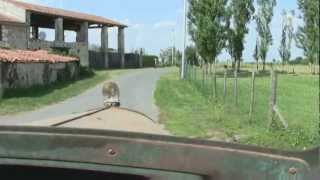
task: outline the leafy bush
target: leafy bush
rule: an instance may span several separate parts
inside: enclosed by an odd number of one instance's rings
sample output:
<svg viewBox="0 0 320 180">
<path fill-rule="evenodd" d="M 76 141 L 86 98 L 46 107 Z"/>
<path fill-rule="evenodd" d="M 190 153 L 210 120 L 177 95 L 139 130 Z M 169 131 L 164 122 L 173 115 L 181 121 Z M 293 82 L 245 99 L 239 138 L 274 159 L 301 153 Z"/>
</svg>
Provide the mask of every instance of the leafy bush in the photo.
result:
<svg viewBox="0 0 320 180">
<path fill-rule="evenodd" d="M 157 56 L 149 55 L 144 55 L 143 58 L 143 67 L 155 67 L 156 65 L 156 59 L 158 59 L 158 58 Z"/>
</svg>

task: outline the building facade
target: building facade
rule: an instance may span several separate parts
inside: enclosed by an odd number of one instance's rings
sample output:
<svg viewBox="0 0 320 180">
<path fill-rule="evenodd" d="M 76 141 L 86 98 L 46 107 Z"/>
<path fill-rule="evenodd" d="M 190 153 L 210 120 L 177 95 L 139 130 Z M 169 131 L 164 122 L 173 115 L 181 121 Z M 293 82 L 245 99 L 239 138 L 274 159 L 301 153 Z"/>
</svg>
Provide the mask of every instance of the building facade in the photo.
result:
<svg viewBox="0 0 320 180">
<path fill-rule="evenodd" d="M 89 67 L 88 34 L 89 29 L 101 28 L 101 51 L 104 55 L 104 68 L 109 68 L 109 60 L 108 51 L 109 47 L 108 42 L 108 28 L 114 27 L 118 28 L 118 50 L 121 67 L 125 67 L 125 28 L 128 26 L 112 20 L 97 16 L 82 13 L 47 7 L 26 3 L 14 0 L 0 0 L 0 48 L 21 49 L 37 50 L 42 49 L 54 49 L 67 51 L 79 57 L 81 66 L 85 67 Z M 39 37 L 39 28 L 43 28 L 54 29 L 55 35 L 54 41 L 46 41 Z M 76 32 L 76 42 L 65 42 L 64 35 L 64 31 L 72 31 Z"/>
</svg>

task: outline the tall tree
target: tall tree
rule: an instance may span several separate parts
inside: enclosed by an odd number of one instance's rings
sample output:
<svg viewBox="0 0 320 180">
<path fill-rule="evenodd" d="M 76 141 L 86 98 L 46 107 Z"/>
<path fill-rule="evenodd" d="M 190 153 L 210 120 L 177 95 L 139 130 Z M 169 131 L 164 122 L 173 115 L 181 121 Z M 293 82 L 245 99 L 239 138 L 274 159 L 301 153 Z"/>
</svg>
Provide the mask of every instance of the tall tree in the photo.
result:
<svg viewBox="0 0 320 180">
<path fill-rule="evenodd" d="M 239 72 L 240 68 L 240 62 L 242 58 L 244 47 L 244 40 L 245 36 L 249 31 L 247 27 L 247 25 L 250 21 L 253 16 L 255 9 L 254 10 L 253 0 L 231 0 L 230 7 L 228 8 L 229 12 L 229 21 L 231 21 L 227 24 L 231 27 L 229 27 L 228 42 L 228 47 L 230 55 L 233 57 L 234 63 L 235 65 L 237 62 L 237 69 Z"/>
<path fill-rule="evenodd" d="M 199 60 L 197 56 L 197 51 L 195 47 L 196 46 L 191 45 L 189 46 L 187 46 L 185 51 L 186 55 L 186 59 L 193 65 L 199 66 L 200 62 L 199 64 Z"/>
<path fill-rule="evenodd" d="M 176 48 L 168 47 L 170 48 L 162 49 L 160 51 L 160 58 L 163 64 L 168 65 L 175 65 L 181 61 L 182 57 L 182 53 L 178 50 Z M 176 60 L 175 61 L 174 64 L 172 64 L 172 59 Z M 174 58 L 171 57 L 175 56 L 174 57 Z"/>
<path fill-rule="evenodd" d="M 263 70 L 265 70 L 266 61 L 267 55 L 269 48 L 272 44 L 273 39 L 272 38 L 272 34 L 270 28 L 270 24 L 272 20 L 273 14 L 273 10 L 276 5 L 276 0 L 257 0 L 258 8 L 258 12 L 255 17 L 257 26 L 257 31 L 259 35 L 259 41 L 260 39 L 259 46 L 259 53 L 261 60 L 262 58 L 263 66 Z"/>
<path fill-rule="evenodd" d="M 226 10 L 227 0 L 189 0 L 190 6 L 188 15 L 189 23 L 189 32 L 194 42 L 199 53 L 202 58 L 206 63 L 210 63 L 215 62 L 216 58 L 221 52 L 224 47 L 225 47 L 227 35 L 227 12 Z"/>
<path fill-rule="evenodd" d="M 303 15 L 304 26 L 299 27 L 296 39 L 298 47 L 304 50 L 304 54 L 308 60 L 311 65 L 313 65 L 313 68 L 311 68 L 312 73 L 315 73 L 315 68 L 318 61 L 319 63 L 319 38 L 320 34 L 319 29 L 319 0 L 298 0 L 299 9 Z"/>
<path fill-rule="evenodd" d="M 293 27 L 293 21 L 294 11 L 288 12 L 284 10 L 282 14 L 283 18 L 282 27 L 282 34 L 281 43 L 279 49 L 279 53 L 282 60 L 282 63 L 284 69 L 284 65 L 288 63 L 290 61 L 291 55 L 291 50 L 293 35 L 294 28 Z"/>
</svg>

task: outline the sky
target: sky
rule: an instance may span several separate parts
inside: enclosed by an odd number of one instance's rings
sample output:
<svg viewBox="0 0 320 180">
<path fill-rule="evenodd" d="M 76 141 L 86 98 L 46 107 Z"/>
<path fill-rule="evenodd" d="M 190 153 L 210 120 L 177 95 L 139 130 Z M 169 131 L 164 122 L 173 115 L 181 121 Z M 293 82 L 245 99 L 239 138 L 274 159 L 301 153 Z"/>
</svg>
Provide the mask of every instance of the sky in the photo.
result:
<svg viewBox="0 0 320 180">
<path fill-rule="evenodd" d="M 116 20 L 129 26 L 125 31 L 126 51 L 130 52 L 135 49 L 144 48 L 148 54 L 152 54 L 159 55 L 160 50 L 174 45 L 181 50 L 183 47 L 183 19 L 184 15 L 183 8 L 183 0 L 22 0 L 29 2 L 47 6 L 82 12 L 105 17 L 111 19 Z M 297 0 L 277 0 L 277 5 L 274 10 L 274 16 L 271 25 L 271 29 L 273 36 L 273 44 L 270 48 L 267 59 L 270 61 L 274 59 L 279 59 L 279 55 L 278 51 L 280 44 L 281 34 L 282 18 L 281 14 L 283 10 L 297 10 Z M 246 61 L 252 61 L 257 36 L 255 23 L 253 20 L 248 26 L 250 30 L 245 40 L 245 49 L 243 53 L 243 58 Z M 99 30 L 89 30 L 89 43 L 100 45 L 100 34 Z M 117 29 L 113 28 L 109 30 L 109 45 L 112 49 L 117 47 Z M 303 53 L 293 42 L 292 49 L 292 58 L 304 55 Z M 65 39 L 68 41 L 75 39 L 75 33 L 68 32 Z M 218 59 L 223 60 L 230 59 L 228 53 L 222 52 Z M 303 23 L 298 19 L 294 19 L 295 28 Z M 53 30 L 47 37 L 53 39 Z M 188 45 L 192 41 L 188 39 Z"/>
</svg>

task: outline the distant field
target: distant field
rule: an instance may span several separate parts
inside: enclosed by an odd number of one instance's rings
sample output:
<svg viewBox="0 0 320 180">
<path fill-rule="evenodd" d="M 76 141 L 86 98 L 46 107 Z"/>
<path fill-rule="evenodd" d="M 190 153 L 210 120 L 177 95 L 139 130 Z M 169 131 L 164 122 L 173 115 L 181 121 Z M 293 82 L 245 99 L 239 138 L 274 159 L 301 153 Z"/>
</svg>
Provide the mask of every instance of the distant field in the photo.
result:
<svg viewBox="0 0 320 180">
<path fill-rule="evenodd" d="M 287 73 L 292 73 L 294 72 L 298 74 L 310 74 L 311 72 L 311 68 L 313 67 L 306 65 L 287 65 L 283 66 L 280 64 L 276 64 L 272 66 L 274 67 L 273 68 L 278 71 L 283 71 Z M 256 65 L 254 64 L 242 64 L 241 67 L 245 70 L 249 70 L 256 69 Z M 320 66 L 316 66 L 315 70 L 317 74 L 318 73 L 320 72 Z M 266 68 L 266 70 L 270 70 L 271 66 L 269 65 L 267 65 Z M 262 70 L 262 65 L 259 65 L 259 69 Z"/>
<path fill-rule="evenodd" d="M 45 106 L 63 101 L 74 96 L 78 95 L 92 87 L 113 77 L 127 72 L 131 70 L 102 70 L 100 71 L 95 71 L 89 75 L 85 75 L 80 79 L 76 81 L 68 82 L 57 82 L 50 85 L 44 86 L 40 86 L 24 89 L 11 90 L 6 91 L 2 100 L 0 100 L 0 115 L 4 115 L 13 114 L 21 112 L 34 110 Z"/>
<path fill-rule="evenodd" d="M 219 98 L 217 103 L 210 96 L 212 90 L 202 89 L 200 81 L 196 82 L 182 81 L 178 80 L 178 69 L 163 78 L 159 81 L 155 95 L 156 101 L 161 110 L 161 116 L 160 118 L 170 132 L 178 136 L 202 138 L 206 139 L 230 141 L 231 138 L 237 137 L 241 143 L 290 150 L 300 150 L 320 145 L 319 126 L 319 80 L 318 76 L 304 75 L 295 75 L 285 74 L 279 75 L 278 103 L 280 111 L 289 124 L 288 130 L 282 130 L 280 125 L 268 132 L 267 127 L 268 100 L 270 93 L 270 79 L 268 75 L 260 75 L 256 81 L 256 102 L 253 123 L 249 122 L 250 85 L 251 79 L 250 74 L 242 76 L 239 80 L 239 106 L 234 106 L 233 87 L 233 78 L 228 78 L 228 95 L 225 104 L 222 99 L 223 89 L 223 80 L 220 76 L 217 81 Z M 202 75 L 199 72 L 198 77 Z"/>
</svg>

